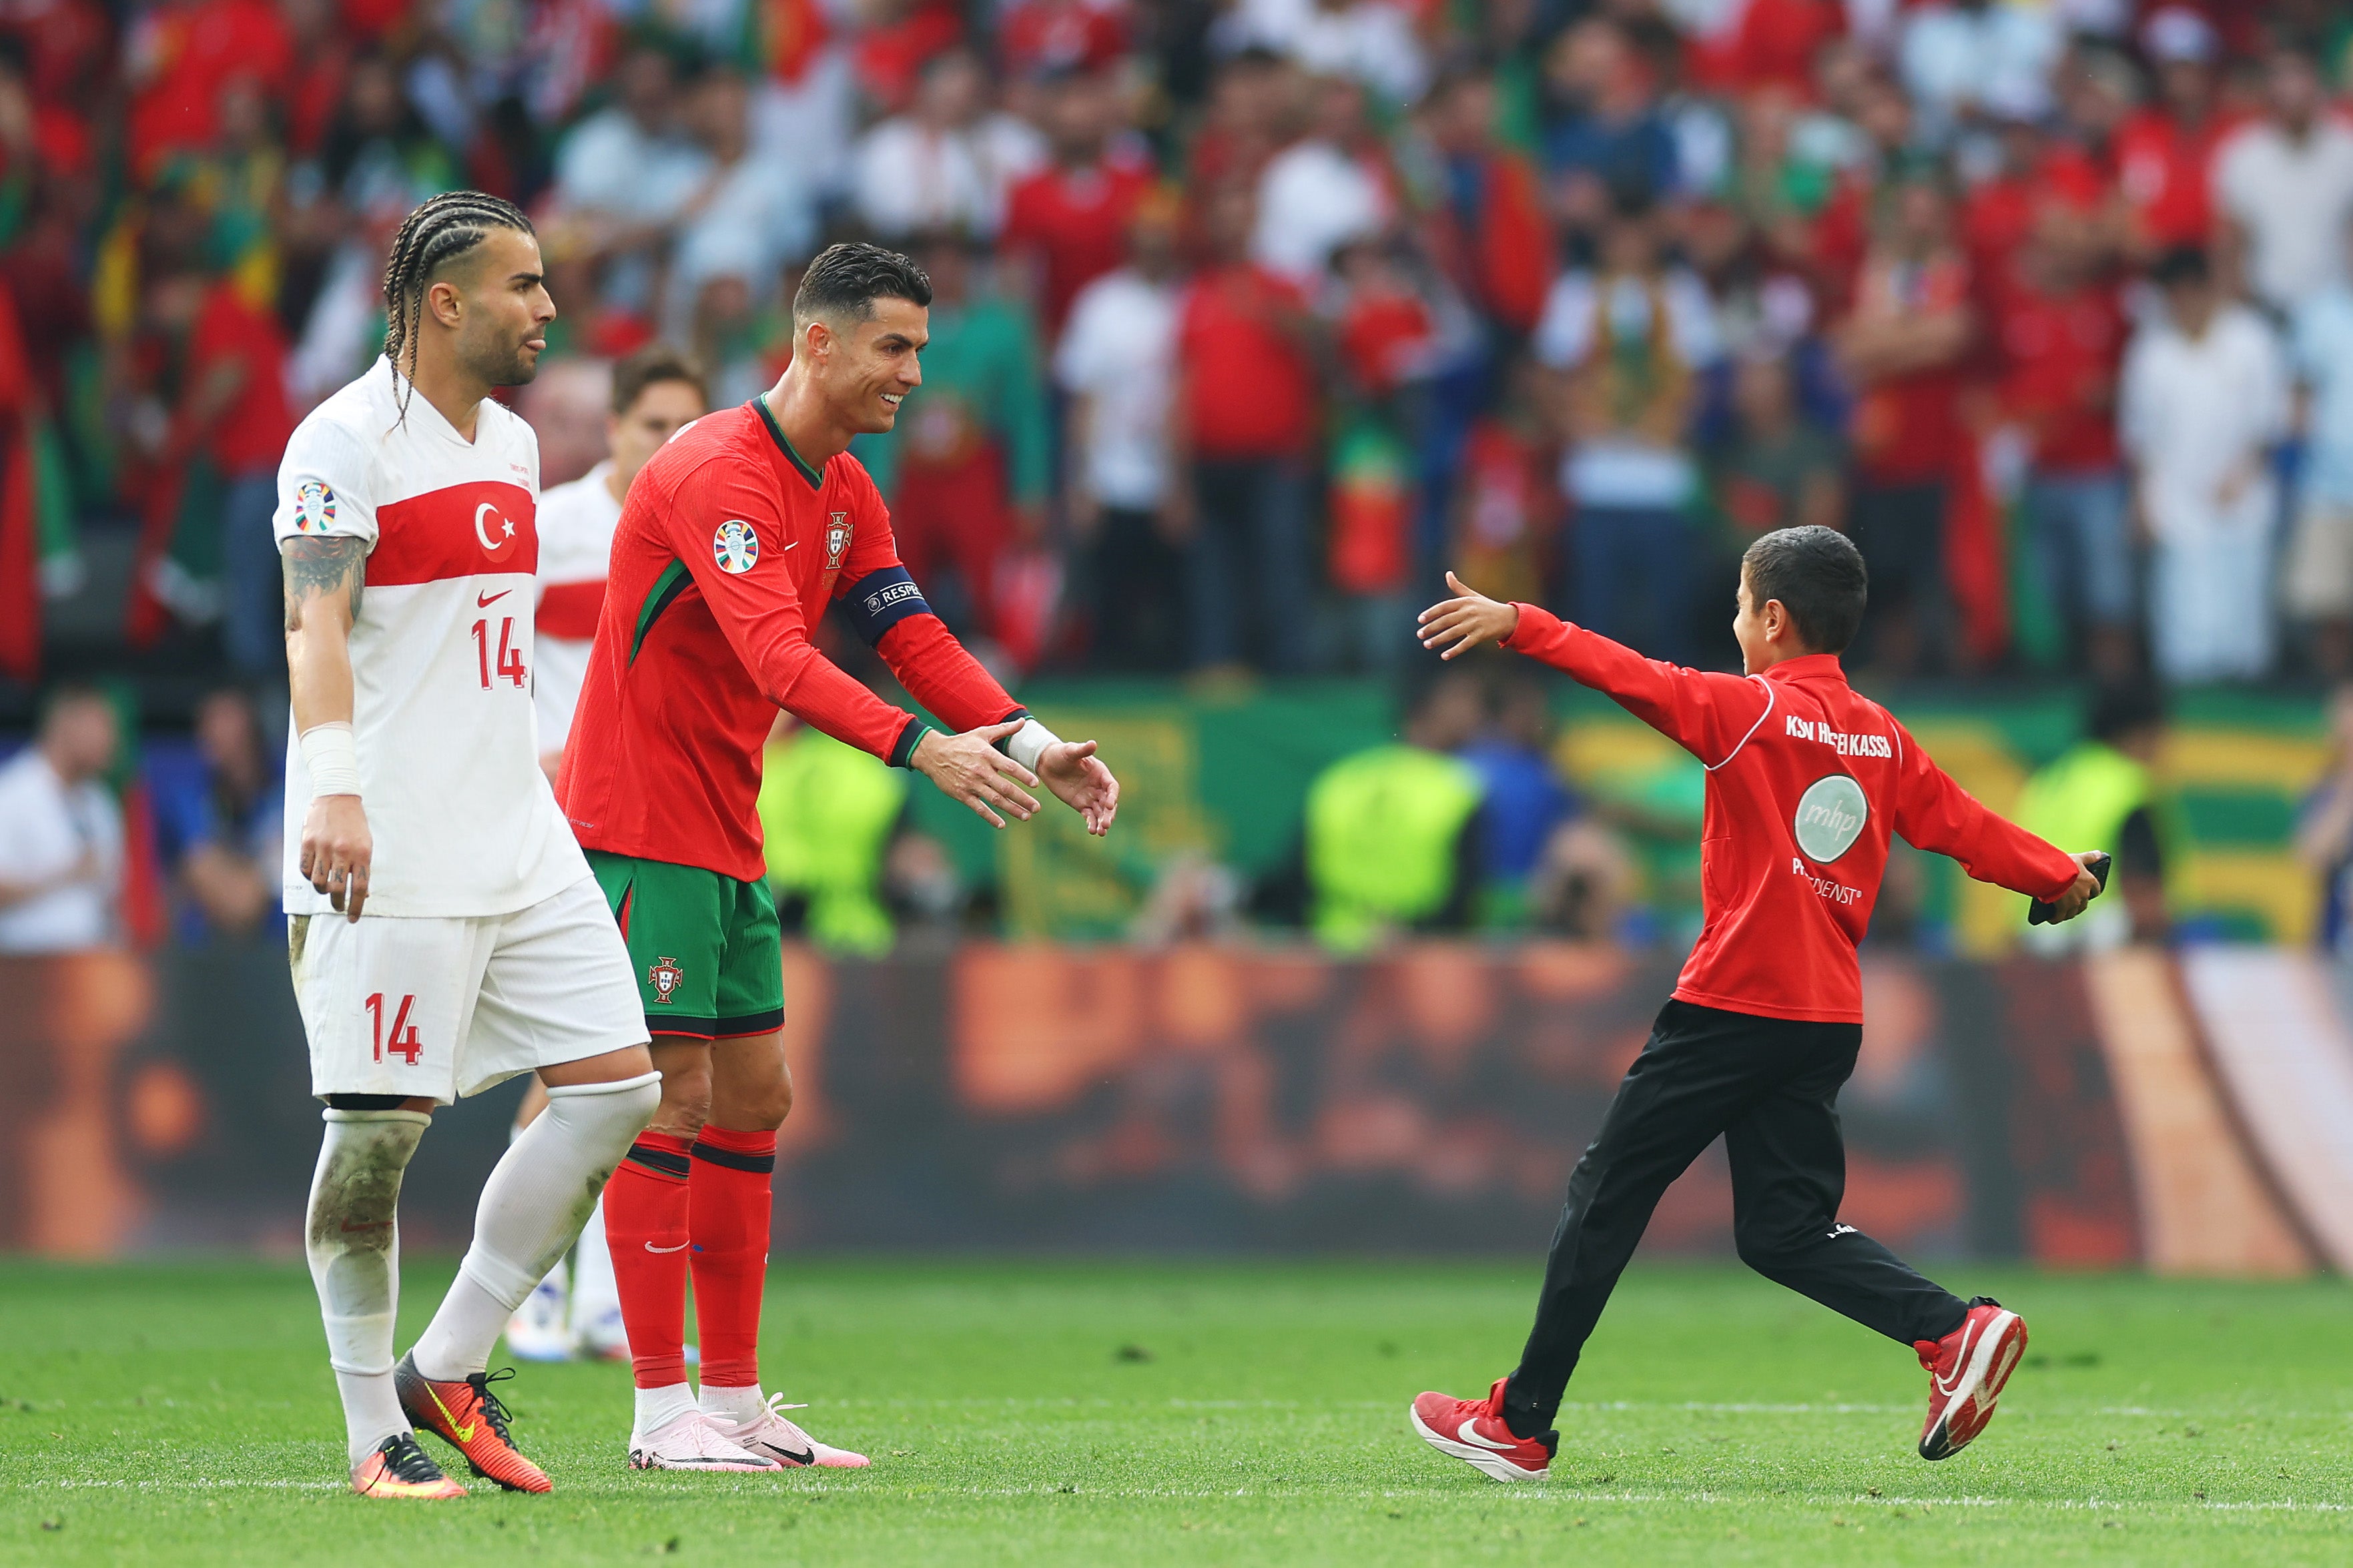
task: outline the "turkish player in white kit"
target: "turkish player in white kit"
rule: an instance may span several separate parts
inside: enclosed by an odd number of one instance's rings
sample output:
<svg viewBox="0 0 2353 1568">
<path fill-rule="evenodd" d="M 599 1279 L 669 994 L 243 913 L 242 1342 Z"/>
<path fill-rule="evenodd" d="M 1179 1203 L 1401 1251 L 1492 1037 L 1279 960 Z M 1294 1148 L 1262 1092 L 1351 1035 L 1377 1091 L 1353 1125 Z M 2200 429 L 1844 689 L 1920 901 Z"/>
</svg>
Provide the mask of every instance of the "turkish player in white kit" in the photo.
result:
<svg viewBox="0 0 2353 1568">
<path fill-rule="evenodd" d="M 376 1498 L 463 1496 L 416 1440 L 420 1428 L 451 1442 L 476 1472 L 512 1490 L 548 1491 L 548 1478 L 515 1447 L 486 1367 L 510 1313 L 572 1243 L 606 1179 L 659 1101 L 627 952 L 541 771 L 530 684 L 534 652 L 537 446 L 530 428 L 487 395 L 532 379 L 553 310 L 529 220 L 496 197 L 459 191 L 426 202 L 403 223 L 386 267 L 386 357 L 307 416 L 288 444 L 275 525 L 283 561 L 293 722 L 288 759 L 286 894 L 290 963 L 327 1127 L 309 1204 L 306 1247 L 344 1409 L 353 1490 Z M 408 1355 L 394 1364 L 398 1185 L 435 1108 L 529 1071 L 548 1087 L 550 1110 L 515 1141 L 486 1183 L 470 1246 L 435 1318 Z"/>
<path fill-rule="evenodd" d="M 614 366 L 607 428 L 609 456 L 580 479 L 548 489 L 540 497 L 536 657 L 531 678 L 543 769 L 552 781 L 559 770 L 601 612 L 612 538 L 630 481 L 673 433 L 706 412 L 706 394 L 699 370 L 679 352 L 656 342 L 628 355 Z M 504 1332 L 509 1353 L 522 1361 L 563 1361 L 578 1354 L 621 1362 L 629 1357 L 619 1298 L 605 1238 L 601 1201 L 584 1226 L 569 1262 L 559 1260 L 514 1313 Z M 543 1111 L 548 1100 L 535 1084 L 528 1087 L 515 1122 L 516 1136 Z"/>
</svg>

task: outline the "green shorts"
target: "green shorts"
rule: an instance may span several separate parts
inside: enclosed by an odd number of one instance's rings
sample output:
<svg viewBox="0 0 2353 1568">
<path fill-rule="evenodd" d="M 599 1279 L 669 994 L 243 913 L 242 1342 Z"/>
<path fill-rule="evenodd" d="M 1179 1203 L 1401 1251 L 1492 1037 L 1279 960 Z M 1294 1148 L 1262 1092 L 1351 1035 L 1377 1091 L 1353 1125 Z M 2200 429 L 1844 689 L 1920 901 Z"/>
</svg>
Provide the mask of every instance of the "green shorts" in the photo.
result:
<svg viewBox="0 0 2353 1568">
<path fill-rule="evenodd" d="M 707 1040 L 756 1036 L 780 1029 L 783 1019 L 780 927 L 774 901 L 765 881 L 741 881 L 712 870 L 593 850 L 585 853 L 628 947 L 650 1035 Z"/>
</svg>

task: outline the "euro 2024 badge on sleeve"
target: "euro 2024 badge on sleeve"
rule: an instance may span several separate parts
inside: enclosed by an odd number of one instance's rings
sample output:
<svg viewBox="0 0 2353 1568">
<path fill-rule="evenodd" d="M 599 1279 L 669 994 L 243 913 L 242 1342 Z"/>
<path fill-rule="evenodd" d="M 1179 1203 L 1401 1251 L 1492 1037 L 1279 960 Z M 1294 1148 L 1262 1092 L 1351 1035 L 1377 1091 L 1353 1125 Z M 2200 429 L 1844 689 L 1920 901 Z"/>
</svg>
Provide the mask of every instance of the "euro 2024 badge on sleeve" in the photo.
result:
<svg viewBox="0 0 2353 1568">
<path fill-rule="evenodd" d="M 739 520 L 730 520 L 722 523 L 714 532 L 713 550 L 716 563 L 723 571 L 732 574 L 741 574 L 752 569 L 759 561 L 761 547 L 756 533 L 749 523 Z"/>
<path fill-rule="evenodd" d="M 336 499 L 332 489 L 321 479 L 310 479 L 302 481 L 296 489 L 292 509 L 292 526 L 297 532 L 313 535 L 326 533 L 331 529 L 336 515 Z"/>
</svg>

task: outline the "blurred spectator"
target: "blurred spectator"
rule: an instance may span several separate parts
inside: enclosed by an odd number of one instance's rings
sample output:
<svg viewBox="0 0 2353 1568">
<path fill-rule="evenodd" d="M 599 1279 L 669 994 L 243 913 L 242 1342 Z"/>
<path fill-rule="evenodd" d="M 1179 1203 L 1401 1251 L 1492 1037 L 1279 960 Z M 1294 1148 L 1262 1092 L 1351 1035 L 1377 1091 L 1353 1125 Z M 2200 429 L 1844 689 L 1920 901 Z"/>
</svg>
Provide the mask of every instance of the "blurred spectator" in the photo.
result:
<svg viewBox="0 0 2353 1568">
<path fill-rule="evenodd" d="M 1495 132 L 1497 103 L 1493 79 L 1477 70 L 1461 70 L 1440 79 L 1422 105 L 1422 121 L 1434 161 L 1435 189 L 1429 194 L 1423 236 L 1446 276 L 1506 339 L 1519 340 L 1534 330 L 1545 306 L 1553 273 L 1554 245 L 1535 173 L 1522 155 L 1500 143 Z"/>
<path fill-rule="evenodd" d="M 2152 258 L 2173 247 L 2207 245 L 2213 226 L 2211 171 L 2216 150 L 2228 127 L 2217 106 L 2213 67 L 2219 46 L 2212 26 L 2200 12 L 2178 4 L 2155 10 L 2142 26 L 2139 42 L 2156 74 L 2158 101 L 2131 114 L 2117 131 L 2115 150 L 2119 182 L 2131 221 L 2133 241 L 2142 256 Z"/>
<path fill-rule="evenodd" d="M 816 251 L 818 237 L 817 190 L 791 161 L 754 147 L 750 85 L 739 71 L 716 66 L 702 74 L 687 99 L 682 121 L 709 163 L 700 185 L 680 210 L 668 329 L 673 337 L 685 335 L 685 323 L 697 310 L 703 284 L 721 276 L 767 285 L 787 260 L 805 260 Z"/>
<path fill-rule="evenodd" d="M 2269 449 L 2286 434 L 2288 390 L 2281 355 L 2269 329 L 2251 309 L 2224 300 L 2201 250 L 2170 251 L 2154 269 L 2165 309 L 2140 327 L 2126 355 L 2119 394 L 2121 441 L 2132 466 L 2138 522 L 2154 545 L 2148 633 L 2157 668 L 2171 682 L 2259 678 L 2270 666 L 2273 652 L 2272 534 L 2277 505 Z"/>
<path fill-rule="evenodd" d="M 924 64 L 912 109 L 872 128 L 857 145 L 852 202 L 858 216 L 881 238 L 901 240 L 918 232 L 959 228 L 982 237 L 994 237 L 1004 216 L 1006 195 L 1014 183 L 1046 163 L 1050 149 L 1040 132 L 988 103 L 988 80 L 977 58 L 963 47 L 943 50 Z"/>
<path fill-rule="evenodd" d="M 1720 355 L 1713 306 L 1698 277 L 1661 258 L 1656 212 L 1638 197 L 1620 204 L 1600 237 L 1596 267 L 1568 271 L 1553 286 L 1534 344 L 1539 362 L 1562 379 L 1570 445 L 1563 460 L 1560 486 L 1575 506 L 1571 601 L 1577 621 L 1655 658 L 1691 662 L 1692 569 L 1695 534 L 1688 511 L 1695 499 L 1697 469 L 1687 445 L 1701 375 Z"/>
<path fill-rule="evenodd" d="M 1034 324 L 1026 310 L 989 285 L 987 258 L 969 236 L 949 232 L 922 237 L 912 253 L 931 275 L 930 340 L 923 353 L 923 382 L 897 428 L 884 437 L 861 439 L 859 449 L 889 500 L 901 559 L 953 628 L 992 639 L 1026 669 L 1036 663 L 1043 634 L 1004 577 L 1015 546 L 1034 546 L 1042 537 L 1049 484 L 1050 425 Z"/>
<path fill-rule="evenodd" d="M 2043 602 L 2061 623 L 2066 638 L 2105 679 L 2120 678 L 2136 666 L 2136 552 L 2127 517 L 2126 488 L 2116 431 L 2116 377 L 2126 331 L 2123 312 L 2096 258 L 2039 231 L 2011 253 L 1996 299 L 2000 416 L 2018 429 L 2028 463 L 2022 504 L 2031 563 Z"/>
<path fill-rule="evenodd" d="M 1451 508 L 1450 556 L 1463 577 L 1492 596 L 1528 602 L 1546 593 L 1562 524 L 1562 505 L 1546 426 L 1545 373 L 1529 358 L 1514 361 L 1504 379 L 1504 396 L 1468 433 Z"/>
<path fill-rule="evenodd" d="M 1175 364 L 1178 301 L 1178 209 L 1175 194 L 1163 191 L 1143 196 L 1127 222 L 1128 263 L 1091 281 L 1079 291 L 1056 353 L 1053 374 L 1068 398 L 1066 448 L 1071 455 L 1069 518 L 1074 538 L 1083 554 L 1092 629 L 1089 665 L 1108 670 L 1160 673 L 1176 669 L 1182 658 L 1183 574 L 1166 516 L 1175 483 L 1166 440 Z"/>
<path fill-rule="evenodd" d="M 1877 230 L 1857 284 L 1852 310 L 1834 333 L 1838 355 L 1857 393 L 1852 436 L 1858 478 L 1850 510 L 1851 528 L 1871 570 L 1872 601 L 1860 650 L 1863 661 L 1896 676 L 1939 663 L 1951 626 L 1943 584 L 1950 478 L 1965 452 L 1959 405 L 1977 323 L 1968 264 L 1952 239 L 1947 194 L 1935 175 L 1913 173 L 1884 191 Z"/>
<path fill-rule="evenodd" d="M 1546 689 L 1539 681 L 1517 673 L 1494 683 L 1488 693 L 1482 728 L 1457 754 L 1480 776 L 1483 804 L 1484 878 L 1490 903 L 1505 902 L 1509 909 L 1489 910 L 1487 923 L 1515 922 L 1525 906 L 1530 880 L 1556 829 L 1577 816 L 1579 805 L 1555 771 L 1548 752 L 1554 728 Z"/>
<path fill-rule="evenodd" d="M 1001 246 L 1008 255 L 1033 257 L 1040 268 L 1039 300 L 1047 342 L 1057 341 L 1077 295 L 1088 283 L 1117 266 L 1124 254 L 1128 220 L 1152 180 L 1151 169 L 1131 157 L 1112 155 L 1109 144 L 1119 102 L 1109 74 L 1071 70 L 1047 86 L 1042 100 L 1051 162 L 1010 186 Z"/>
<path fill-rule="evenodd" d="M 114 764 L 120 742 L 113 703 L 93 688 L 69 685 L 53 689 L 32 743 L 0 768 L 0 953 L 41 953 L 81 950 L 111 944 L 120 938 L 118 910 L 124 858 L 124 833 L 121 810 L 101 781 Z"/>
<path fill-rule="evenodd" d="M 1905 16 L 1899 55 L 1900 72 L 1930 142 L 1942 144 L 1978 112 L 2032 118 L 2046 112 L 2051 103 L 2050 79 L 2065 41 L 2062 20 L 2050 5 L 2020 4 L 2012 0 L 1930 0 Z"/>
<path fill-rule="evenodd" d="M 1837 437 L 1809 416 L 1799 403 L 1793 367 L 1786 355 L 1768 349 L 1742 354 L 1735 367 L 1732 390 L 1733 434 L 1715 463 L 1715 504 L 1732 530 L 1731 547 L 1737 552 L 1758 533 L 1809 524 L 1842 530 L 1845 521 L 1844 455 Z"/>
<path fill-rule="evenodd" d="M 1277 674 L 1305 669 L 1312 600 L 1309 564 L 1310 459 L 1318 431 L 1314 329 L 1297 287 L 1249 258 L 1256 205 L 1250 187 L 1238 182 L 1210 193 L 1203 218 L 1208 258 L 1180 300 L 1171 447 L 1186 482 L 1172 492 L 1170 520 L 1187 543 L 1191 663 L 1202 668 L 1232 665 L 1247 657 Z"/>
<path fill-rule="evenodd" d="M 2090 702 L 2083 740 L 2028 780 L 2021 795 L 2015 820 L 2047 841 L 2107 851 L 2114 858 L 2106 892 L 2078 920 L 2061 926 L 2027 927 L 2021 909 L 2019 924 L 2038 952 L 2074 952 L 2165 940 L 2169 929 L 2166 878 L 2179 863 L 2181 841 L 2177 805 L 2157 773 L 2167 733 L 2167 715 L 2159 692 L 2143 681 L 2102 686 Z"/>
<path fill-rule="evenodd" d="M 1319 942 L 1343 952 L 1360 951 L 1405 931 L 1461 931 L 1470 928 L 1477 913 L 1487 860 L 1482 784 L 1478 771 L 1453 756 L 1478 731 L 1484 715 L 1478 683 L 1467 671 L 1440 675 L 1414 702 L 1406 716 L 1401 741 L 1342 758 L 1320 773 L 1307 791 L 1303 855 L 1309 921 Z"/>
<path fill-rule="evenodd" d="M 2237 129 L 2216 153 L 2213 179 L 2217 202 L 2239 264 L 2233 270 L 2246 291 L 2275 312 L 2292 313 L 2306 298 L 2346 277 L 2344 235 L 2353 213 L 2353 131 L 2325 112 L 2325 90 L 2316 61 L 2300 48 L 2280 47 L 2268 59 L 2264 79 L 2267 114 Z"/>
<path fill-rule="evenodd" d="M 283 845 L 282 767 L 268 753 L 252 700 L 242 690 L 227 688 L 206 694 L 196 708 L 193 767 L 168 768 L 150 763 L 160 858 L 179 897 L 175 935 L 182 943 L 195 944 L 213 937 L 235 939 L 251 935 L 279 911 Z"/>
<path fill-rule="evenodd" d="M 2291 321 L 2295 374 L 2301 385 L 2305 447 L 2295 531 L 2283 580 L 2284 607 L 2290 616 L 2312 626 L 2314 660 L 2325 676 L 2339 681 L 2353 675 L 2353 270 L 2341 270 L 2333 280 L 2305 300 Z M 2353 254 L 2353 224 L 2337 236 L 2340 249 Z"/>
<path fill-rule="evenodd" d="M 1251 247 L 1254 259 L 1311 289 L 1324 275 L 1337 249 L 1378 233 L 1394 215 L 1393 177 L 1384 146 L 1366 118 L 1364 88 L 1346 79 L 1324 78 L 1309 89 L 1310 118 L 1305 133 L 1269 163 L 1258 184 L 1258 225 Z"/>
<path fill-rule="evenodd" d="M 614 102 L 574 127 L 557 150 L 554 194 L 558 212 L 582 228 L 592 251 L 606 261 L 600 286 L 607 300 L 645 314 L 653 310 L 656 266 L 670 227 L 681 220 L 712 175 L 712 157 L 689 136 L 684 119 L 685 98 L 671 55 L 649 42 L 631 47 L 617 68 L 613 80 Z"/>
<path fill-rule="evenodd" d="M 1541 144 L 1556 212 L 1571 231 L 1595 233 L 1609 220 L 1613 200 L 1662 201 L 1675 192 L 1678 183 L 1675 140 L 1658 107 L 1654 73 L 1615 20 L 1596 15 L 1564 32 L 1546 58 L 1546 85 L 1552 102 Z"/>
<path fill-rule="evenodd" d="M 804 932 L 823 950 L 865 956 L 885 954 L 892 945 L 896 931 L 882 897 L 889 846 L 904 816 L 909 791 L 906 774 L 862 751 L 849 747 L 780 711 L 764 756 L 757 807 L 765 843 L 767 879 L 777 896 L 778 916 L 787 932 Z"/>
<path fill-rule="evenodd" d="M 2353 1000 L 2353 685 L 2339 684 L 2330 697 L 2327 714 L 2331 752 L 2327 768 L 2306 801 L 2294 841 L 2297 856 L 2321 881 L 2323 906 L 2317 934 L 2322 948 L 2335 957 L 2339 1001 Z"/>
<path fill-rule="evenodd" d="M 1428 67 L 1408 8 L 1388 0 L 1239 0 L 1224 19 L 1229 47 L 1258 46 L 1288 57 L 1313 74 L 1353 78 L 1393 104 L 1404 105 L 1420 95 L 1428 79 Z"/>
<path fill-rule="evenodd" d="M 1123 7 L 1104 0 L 1014 0 L 1004 8 L 997 36 L 997 53 L 1009 79 L 1030 79 L 1059 72 L 1103 70 L 1118 62 L 1127 44 L 1127 25 Z"/>
</svg>

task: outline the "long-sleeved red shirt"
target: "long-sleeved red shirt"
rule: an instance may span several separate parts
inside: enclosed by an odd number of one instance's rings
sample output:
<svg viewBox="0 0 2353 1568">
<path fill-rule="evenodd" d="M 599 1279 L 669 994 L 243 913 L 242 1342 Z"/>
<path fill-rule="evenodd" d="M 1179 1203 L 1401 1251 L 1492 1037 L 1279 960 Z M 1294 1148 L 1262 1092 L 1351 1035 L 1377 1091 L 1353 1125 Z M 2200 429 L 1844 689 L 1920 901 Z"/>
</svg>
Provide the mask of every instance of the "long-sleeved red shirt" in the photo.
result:
<svg viewBox="0 0 2353 1568">
<path fill-rule="evenodd" d="M 1809 1021 L 1860 1023 L 1863 1017 L 1856 948 L 1869 923 L 1894 836 L 1957 860 L 1973 878 L 2050 900 L 2071 886 L 2079 868 L 2070 856 L 1987 810 L 1933 763 L 1891 713 L 1851 689 L 1835 655 L 1801 656 L 1752 678 L 1702 672 L 1654 660 L 1532 605 L 1519 605 L 1519 626 L 1504 646 L 1552 665 L 1606 695 L 1690 752 L 1708 769 L 1703 830 L 1704 927 L 1673 992 L 1678 1000 L 1728 1011 Z"/>
<path fill-rule="evenodd" d="M 705 416 L 677 433 L 634 479 L 615 532 L 602 611 L 556 793 L 582 847 L 711 869 L 748 882 L 765 873 L 757 806 L 763 745 L 780 707 L 839 740 L 904 766 L 923 727 L 828 660 L 809 640 L 814 625 L 838 598 L 915 700 L 960 731 L 1024 713 L 931 612 L 896 553 L 886 509 L 862 464 L 844 452 L 818 469 L 804 462 L 757 401 Z"/>
</svg>

